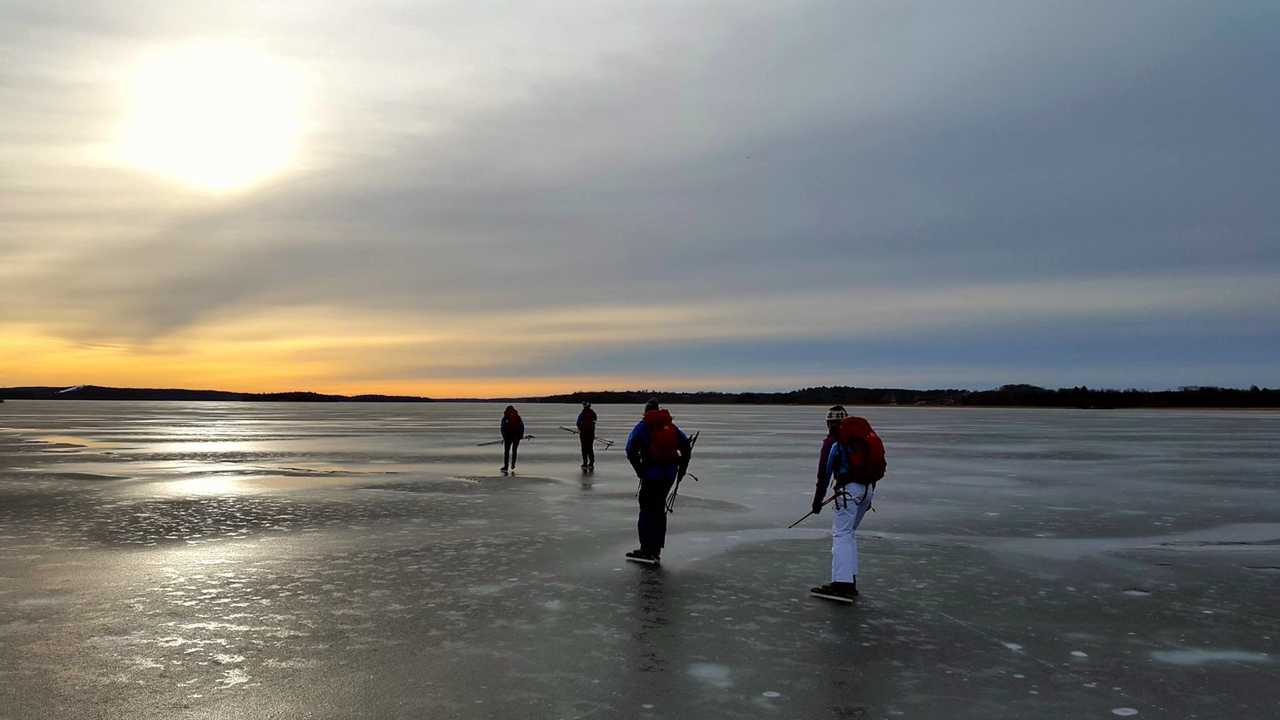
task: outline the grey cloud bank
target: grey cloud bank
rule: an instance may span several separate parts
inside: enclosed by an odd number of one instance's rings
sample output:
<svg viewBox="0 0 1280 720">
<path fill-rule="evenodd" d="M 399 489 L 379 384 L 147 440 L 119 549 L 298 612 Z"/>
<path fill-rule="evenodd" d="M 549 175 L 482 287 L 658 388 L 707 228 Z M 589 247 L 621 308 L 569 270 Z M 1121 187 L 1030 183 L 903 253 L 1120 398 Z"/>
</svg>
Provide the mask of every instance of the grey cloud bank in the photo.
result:
<svg viewBox="0 0 1280 720">
<path fill-rule="evenodd" d="M 776 386 L 778 376 L 816 382 L 905 379 L 925 386 L 1003 381 L 1001 367 L 1043 384 L 1280 384 L 1280 333 L 1269 317 L 1280 304 L 1280 147 L 1273 138 L 1280 121 L 1280 7 L 1270 3 L 972 3 L 563 4 L 536 9 L 485 4 L 373 5 L 319 11 L 307 3 L 260 12 L 231 3 L 217 12 L 178 4 L 0 5 L 6 61 L 0 65 L 0 100 L 17 110 L 0 123 L 0 275 L 5 322 L 38 320 L 68 339 L 142 345 L 197 335 L 203 324 L 298 307 L 391 318 L 422 329 L 475 327 L 478 352 L 508 357 L 507 374 L 666 372 Z M 108 140 L 115 76 L 133 46 L 202 35 L 251 37 L 312 71 L 315 117 L 298 171 L 259 189 L 210 203 L 76 154 Z M 594 305 L 614 313 L 607 322 L 547 337 L 508 320 L 525 315 L 571 316 Z M 465 372 L 466 363 L 414 364 L 425 346 L 409 343 L 369 363 L 392 375 Z"/>
</svg>

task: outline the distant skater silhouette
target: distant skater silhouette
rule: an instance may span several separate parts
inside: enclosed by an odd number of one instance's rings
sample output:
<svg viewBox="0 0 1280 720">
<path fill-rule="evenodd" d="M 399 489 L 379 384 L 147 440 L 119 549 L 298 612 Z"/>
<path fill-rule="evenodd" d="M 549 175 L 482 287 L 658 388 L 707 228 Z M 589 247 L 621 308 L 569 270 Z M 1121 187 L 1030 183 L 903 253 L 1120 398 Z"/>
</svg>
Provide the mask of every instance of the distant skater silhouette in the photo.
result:
<svg viewBox="0 0 1280 720">
<path fill-rule="evenodd" d="M 591 408 L 591 403 L 584 401 L 583 408 L 576 421 L 581 446 L 582 462 L 582 468 L 586 470 L 594 469 L 594 447 L 597 415 Z"/>
<path fill-rule="evenodd" d="M 501 422 L 500 429 L 503 441 L 504 451 L 504 463 L 500 471 L 506 473 L 515 469 L 520 441 L 525 435 L 525 427 L 522 419 L 514 406 L 508 405 L 505 409 Z"/>
</svg>

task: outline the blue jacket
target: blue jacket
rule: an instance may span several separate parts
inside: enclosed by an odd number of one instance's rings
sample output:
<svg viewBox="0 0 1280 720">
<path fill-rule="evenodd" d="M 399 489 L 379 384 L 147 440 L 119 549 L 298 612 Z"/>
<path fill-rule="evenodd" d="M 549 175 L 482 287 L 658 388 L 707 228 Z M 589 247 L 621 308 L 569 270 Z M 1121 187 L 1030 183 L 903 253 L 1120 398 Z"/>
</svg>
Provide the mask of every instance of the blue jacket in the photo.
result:
<svg viewBox="0 0 1280 720">
<path fill-rule="evenodd" d="M 843 485 L 838 478 L 848 476 L 851 469 L 849 463 L 849 457 L 843 446 L 830 437 L 824 443 L 824 449 L 827 453 L 824 464 L 820 459 L 816 498 L 818 502 L 822 500 L 832 476 L 837 478 L 837 489 Z"/>
</svg>

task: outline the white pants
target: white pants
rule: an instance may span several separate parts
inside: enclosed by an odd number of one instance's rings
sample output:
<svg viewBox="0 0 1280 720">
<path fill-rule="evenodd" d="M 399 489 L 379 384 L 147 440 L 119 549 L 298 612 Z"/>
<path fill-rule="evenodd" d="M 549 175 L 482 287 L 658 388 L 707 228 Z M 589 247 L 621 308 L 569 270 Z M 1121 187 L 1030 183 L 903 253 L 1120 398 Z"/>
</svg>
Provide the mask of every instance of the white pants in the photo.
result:
<svg viewBox="0 0 1280 720">
<path fill-rule="evenodd" d="M 844 487 L 844 494 L 831 503 L 834 508 L 832 527 L 832 582 L 853 582 L 858 572 L 858 553 L 855 533 L 870 505 L 875 491 L 865 485 L 850 483 Z"/>
</svg>

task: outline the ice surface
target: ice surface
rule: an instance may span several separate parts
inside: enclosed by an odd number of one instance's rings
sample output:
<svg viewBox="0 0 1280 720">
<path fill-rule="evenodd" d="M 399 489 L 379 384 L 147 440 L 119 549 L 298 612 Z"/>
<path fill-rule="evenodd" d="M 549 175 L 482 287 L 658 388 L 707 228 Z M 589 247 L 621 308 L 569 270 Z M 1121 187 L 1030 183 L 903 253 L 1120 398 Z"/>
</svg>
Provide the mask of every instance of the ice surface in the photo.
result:
<svg viewBox="0 0 1280 720">
<path fill-rule="evenodd" d="M 499 476 L 500 449 L 474 445 L 495 435 L 502 405 L 7 402 L 0 406 L 0 718 L 411 717 L 688 717 L 975 718 L 1145 716 L 1269 718 L 1276 703 L 1277 571 L 1280 567 L 1280 414 L 1237 412 L 1139 412 L 885 408 L 864 409 L 888 445 L 890 470 L 860 534 L 862 596 L 852 608 L 811 600 L 807 589 L 829 579 L 829 512 L 784 529 L 808 510 L 824 408 L 674 407 L 677 423 L 702 433 L 693 470 L 702 480 L 683 483 L 661 569 L 626 564 L 621 555 L 635 546 L 635 480 L 619 449 L 597 450 L 596 473 L 582 475 L 576 438 L 555 429 L 576 417 L 575 406 L 529 405 L 521 410 L 535 439 L 522 444 L 518 475 Z M 602 436 L 623 438 L 640 408 L 597 406 Z"/>
<path fill-rule="evenodd" d="M 1238 663 L 1271 663 L 1271 657 L 1265 653 L 1234 650 L 1219 650 L 1197 648 L 1193 649 L 1155 651 L 1150 654 L 1157 661 L 1179 665 L 1201 665 L 1211 663 L 1229 662 Z"/>
</svg>

